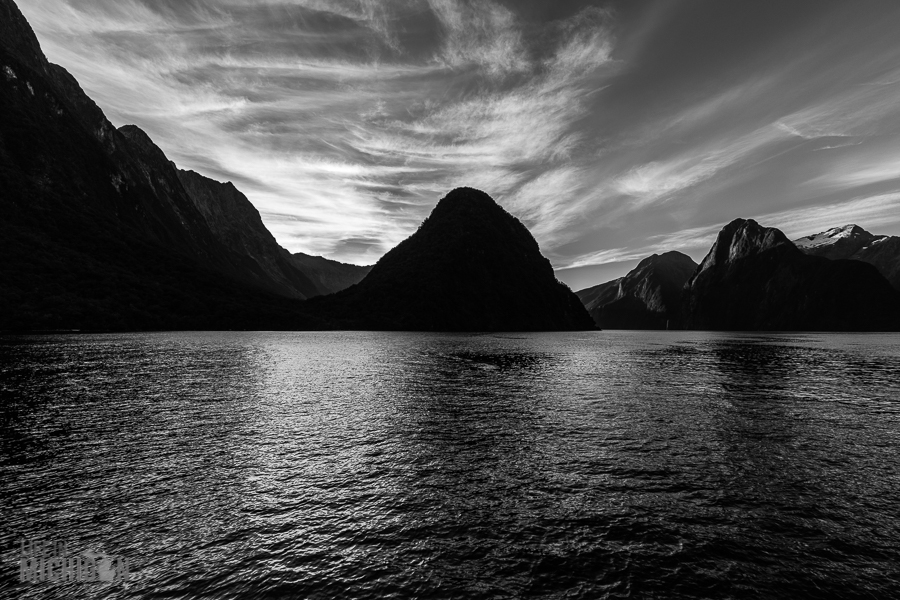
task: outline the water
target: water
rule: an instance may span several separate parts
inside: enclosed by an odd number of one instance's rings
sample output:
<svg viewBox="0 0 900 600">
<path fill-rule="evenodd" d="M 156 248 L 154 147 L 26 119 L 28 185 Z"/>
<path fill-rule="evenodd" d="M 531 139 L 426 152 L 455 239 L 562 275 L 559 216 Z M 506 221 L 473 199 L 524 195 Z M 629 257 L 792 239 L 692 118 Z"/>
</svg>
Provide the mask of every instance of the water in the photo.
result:
<svg viewBox="0 0 900 600">
<path fill-rule="evenodd" d="M 0 598 L 876 598 L 900 597 L 900 348 L 898 335 L 749 334 L 605 332 L 569 334 L 452 335 L 341 332 L 305 333 L 175 333 L 1 338 L 0 345 L 0 548 Z M 128 583 L 18 583 L 17 537 L 66 540 L 70 548 L 97 550 L 128 557 L 133 577 Z"/>
</svg>

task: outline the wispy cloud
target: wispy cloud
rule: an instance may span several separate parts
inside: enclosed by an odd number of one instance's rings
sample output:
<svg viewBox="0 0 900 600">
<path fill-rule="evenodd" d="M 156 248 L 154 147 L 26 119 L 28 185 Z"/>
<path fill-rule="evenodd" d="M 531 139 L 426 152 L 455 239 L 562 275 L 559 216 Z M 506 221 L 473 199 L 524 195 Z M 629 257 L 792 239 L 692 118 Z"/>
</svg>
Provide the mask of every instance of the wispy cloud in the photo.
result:
<svg viewBox="0 0 900 600">
<path fill-rule="evenodd" d="M 292 249 L 323 253 L 354 262 L 371 261 L 414 229 L 436 200 L 454 185 L 475 185 L 512 204 L 550 238 L 556 227 L 544 217 L 564 213 L 559 196 L 543 182 L 569 180 L 578 169 L 558 166 L 571 158 L 584 137 L 574 123 L 587 112 L 586 94 L 597 87 L 596 70 L 610 60 L 609 14 L 591 8 L 554 23 L 538 49 L 523 36 L 527 25 L 508 7 L 490 0 L 453 0 L 330 2 L 299 0 L 290 3 L 194 1 L 168 4 L 132 0 L 59 1 L 30 7 L 29 13 L 52 57 L 70 67 L 116 123 L 135 122 L 143 127 L 180 166 L 201 170 L 214 163 L 217 173 L 236 173 L 249 185 L 247 191 L 278 238 Z M 365 255 L 353 254 L 360 246 L 341 242 L 348 237 L 380 240 L 366 245 Z M 553 211 L 543 203 L 557 201 Z"/>
<path fill-rule="evenodd" d="M 571 269 L 583 267 L 639 260 L 654 254 L 659 254 L 670 251 L 680 251 L 693 256 L 702 256 L 714 242 L 718 233 L 723 225 L 716 225 L 687 229 L 672 233 L 652 236 L 647 239 L 649 243 L 636 247 L 626 247 L 607 249 L 591 253 L 582 257 L 565 267 Z"/>
<path fill-rule="evenodd" d="M 833 167 L 831 171 L 808 180 L 805 185 L 816 190 L 833 190 L 838 191 L 851 190 L 875 184 L 893 182 L 900 188 L 900 153 L 892 152 L 888 149 L 879 148 L 879 152 L 868 152 L 864 157 L 854 156 L 847 158 L 838 158 L 830 161 Z"/>
<path fill-rule="evenodd" d="M 440 53 L 436 56 L 440 62 L 455 68 L 476 65 L 483 68 L 492 76 L 500 76 L 529 70 L 531 66 L 525 52 L 521 31 L 516 22 L 515 14 L 501 5 L 486 0 L 464 3 L 453 0 L 429 0 L 429 5 L 442 24 L 444 38 Z"/>
<path fill-rule="evenodd" d="M 899 7 L 868 11 L 804 0 L 790 10 L 759 7 L 757 18 L 732 24 L 718 0 L 667 3 L 666 9 L 644 11 L 627 2 L 610 11 L 591 1 L 562 2 L 487 0 L 47 0 L 20 3 L 50 59 L 68 68 L 116 124 L 135 123 L 144 128 L 179 166 L 236 182 L 260 210 L 267 225 L 285 247 L 359 263 L 371 262 L 415 229 L 437 200 L 455 185 L 484 188 L 527 224 L 556 266 L 572 268 L 631 260 L 673 248 L 700 254 L 722 224 L 736 217 L 767 218 L 801 234 L 843 223 L 851 205 L 862 225 L 900 234 L 900 216 L 893 216 L 900 132 Z"/>
<path fill-rule="evenodd" d="M 862 84 L 850 86 L 819 102 L 784 117 L 778 122 L 778 126 L 788 133 L 806 139 L 814 139 L 826 137 L 840 137 L 881 135 L 889 132 L 884 129 L 885 124 L 899 116 L 900 83 L 881 83 L 877 85 Z M 891 78 L 900 77 L 900 68 L 886 73 Z M 900 59 L 900 52 L 896 52 L 896 56 Z M 896 131 L 897 125 L 890 128 Z"/>
</svg>

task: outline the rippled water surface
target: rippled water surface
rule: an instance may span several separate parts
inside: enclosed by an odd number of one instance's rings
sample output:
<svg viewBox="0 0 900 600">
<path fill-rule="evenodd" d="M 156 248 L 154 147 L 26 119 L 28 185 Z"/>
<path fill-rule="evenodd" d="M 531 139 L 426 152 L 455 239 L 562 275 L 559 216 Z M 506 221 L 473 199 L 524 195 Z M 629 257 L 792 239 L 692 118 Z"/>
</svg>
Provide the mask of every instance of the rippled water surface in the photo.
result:
<svg viewBox="0 0 900 600">
<path fill-rule="evenodd" d="M 869 335 L 598 332 L 571 334 L 439 335 L 396 333 L 177 333 L 0 338 L 0 598 L 519 598 L 900 598 L 900 335 Z M 19 584 L 15 555 L 18 536 L 66 540 L 71 548 L 87 548 L 129 557 L 134 578 L 128 583 Z"/>
</svg>

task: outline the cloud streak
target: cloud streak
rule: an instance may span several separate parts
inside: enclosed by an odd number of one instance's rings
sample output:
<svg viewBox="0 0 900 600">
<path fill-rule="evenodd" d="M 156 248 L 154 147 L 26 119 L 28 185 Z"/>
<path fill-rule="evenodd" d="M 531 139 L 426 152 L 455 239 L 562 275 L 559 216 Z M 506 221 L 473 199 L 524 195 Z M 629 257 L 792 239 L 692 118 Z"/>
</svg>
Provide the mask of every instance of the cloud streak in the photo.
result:
<svg viewBox="0 0 900 600">
<path fill-rule="evenodd" d="M 136 122 L 181 166 L 236 183 L 255 204 L 275 236 L 286 248 L 367 264 L 411 233 L 448 189 L 461 184 L 483 188 L 528 225 L 555 266 L 570 274 L 597 264 L 634 261 L 649 253 L 681 248 L 696 257 L 722 224 L 736 217 L 769 218 L 790 228 L 841 225 L 850 205 L 884 233 L 900 233 L 900 220 L 889 198 L 900 191 L 896 150 L 900 137 L 900 49 L 894 33 L 900 25 L 900 6 L 852 7 L 802 0 L 789 10 L 761 3 L 751 16 L 709 0 L 672 0 L 643 12 L 630 3 L 475 0 L 48 0 L 21 3 L 49 58 L 70 70 L 116 125 Z"/>
</svg>

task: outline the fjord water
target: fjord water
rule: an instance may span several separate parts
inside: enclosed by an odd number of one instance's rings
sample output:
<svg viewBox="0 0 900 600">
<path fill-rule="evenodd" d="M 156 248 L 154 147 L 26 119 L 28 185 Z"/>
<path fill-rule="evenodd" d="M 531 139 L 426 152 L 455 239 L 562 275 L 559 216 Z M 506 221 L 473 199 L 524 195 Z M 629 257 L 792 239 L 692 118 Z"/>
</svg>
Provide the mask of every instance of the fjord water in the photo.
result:
<svg viewBox="0 0 900 600">
<path fill-rule="evenodd" d="M 0 545 L 0 598 L 518 598 L 900 598 L 900 335 L 764 334 L 607 331 L 557 334 L 444 335 L 405 333 L 198 333 L 9 337 L 0 339 Z M 18 536 L 65 540 L 71 549 L 91 549 L 129 557 L 133 579 L 128 583 L 19 584 L 15 550 Z"/>
</svg>

